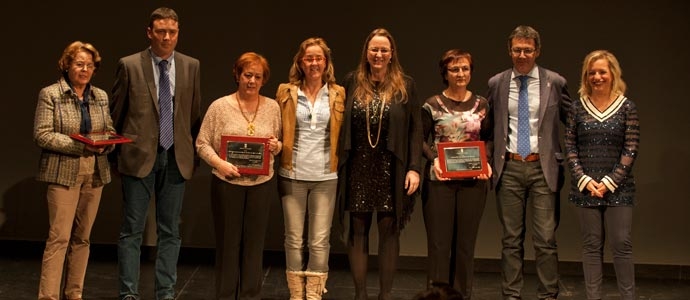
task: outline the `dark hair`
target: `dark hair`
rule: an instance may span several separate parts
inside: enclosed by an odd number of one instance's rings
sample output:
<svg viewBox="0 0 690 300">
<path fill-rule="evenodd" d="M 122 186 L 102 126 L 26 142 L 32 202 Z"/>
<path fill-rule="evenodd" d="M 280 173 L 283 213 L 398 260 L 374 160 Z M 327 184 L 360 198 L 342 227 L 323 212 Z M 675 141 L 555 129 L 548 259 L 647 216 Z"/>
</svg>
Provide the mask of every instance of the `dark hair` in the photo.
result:
<svg viewBox="0 0 690 300">
<path fill-rule="evenodd" d="M 470 67 L 470 73 L 472 73 L 474 66 L 472 57 L 470 53 L 459 49 L 450 49 L 445 52 L 442 56 L 439 62 L 439 66 L 440 74 L 442 78 L 444 85 L 448 86 L 448 82 L 445 75 L 447 74 L 448 69 L 448 65 L 459 60 L 459 59 L 464 58 L 468 60 Z"/>
<path fill-rule="evenodd" d="M 529 39 L 534 40 L 536 50 L 539 51 L 541 47 L 540 35 L 535 29 L 529 26 L 525 25 L 519 25 L 512 31 L 508 38 L 508 49 L 510 54 L 512 45 L 512 41 L 514 38 Z"/>
<path fill-rule="evenodd" d="M 413 297 L 413 300 L 462 300 L 463 296 L 461 292 L 455 289 L 449 285 L 445 283 L 439 282 L 433 282 L 431 287 L 424 291 L 420 292 Z"/>
<path fill-rule="evenodd" d="M 171 19 L 177 22 L 179 22 L 178 16 L 174 10 L 170 8 L 164 7 L 160 7 L 153 11 L 150 16 L 148 28 L 153 28 L 154 21 L 164 19 Z"/>
</svg>

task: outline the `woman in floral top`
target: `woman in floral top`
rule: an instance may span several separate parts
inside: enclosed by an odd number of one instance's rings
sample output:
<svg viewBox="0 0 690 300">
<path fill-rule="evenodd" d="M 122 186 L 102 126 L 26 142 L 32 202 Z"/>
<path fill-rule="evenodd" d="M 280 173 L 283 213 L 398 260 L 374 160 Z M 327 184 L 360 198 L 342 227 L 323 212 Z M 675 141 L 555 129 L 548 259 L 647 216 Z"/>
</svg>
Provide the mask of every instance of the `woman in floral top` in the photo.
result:
<svg viewBox="0 0 690 300">
<path fill-rule="evenodd" d="M 491 130 L 486 115 L 489 109 L 487 100 L 483 97 L 475 94 L 467 89 L 473 68 L 472 56 L 468 53 L 457 49 L 452 49 L 445 52 L 439 63 L 441 77 L 447 88 L 440 94 L 428 98 L 423 106 L 422 119 L 425 140 L 424 153 L 427 160 L 422 194 L 424 219 L 427 233 L 429 265 L 428 272 L 428 285 L 435 283 L 446 283 L 461 291 L 466 299 L 470 299 L 473 279 L 473 261 L 475 244 L 480 221 L 485 206 L 488 181 L 491 176 L 491 170 L 487 163 L 488 174 L 472 178 L 456 180 L 442 177 L 438 159 L 437 142 L 463 142 L 488 140 Z M 450 265 L 453 260 L 455 265 Z"/>
</svg>

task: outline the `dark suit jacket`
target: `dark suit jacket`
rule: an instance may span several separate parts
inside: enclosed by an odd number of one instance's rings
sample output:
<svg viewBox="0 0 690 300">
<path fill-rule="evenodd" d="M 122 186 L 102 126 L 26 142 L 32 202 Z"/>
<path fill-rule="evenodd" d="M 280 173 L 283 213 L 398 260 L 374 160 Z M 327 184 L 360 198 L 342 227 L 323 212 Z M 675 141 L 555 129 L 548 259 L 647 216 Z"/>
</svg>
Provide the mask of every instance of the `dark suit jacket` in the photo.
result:
<svg viewBox="0 0 690 300">
<path fill-rule="evenodd" d="M 133 140 L 132 143 L 122 144 L 117 151 L 117 159 L 118 169 L 121 174 L 143 178 L 151 172 L 157 153 L 159 141 L 159 114 L 158 97 L 151 55 L 148 49 L 138 53 L 121 58 L 118 63 L 116 80 L 113 89 L 110 106 L 113 121 L 116 131 Z M 175 76 L 174 107 L 174 149 L 178 167 L 183 177 L 189 180 L 192 176 L 195 166 L 195 155 L 194 142 L 200 126 L 201 120 L 200 104 L 201 100 L 200 89 L 200 64 L 198 60 L 175 51 L 174 55 L 176 78 Z"/>
<path fill-rule="evenodd" d="M 571 103 L 566 81 L 560 74 L 538 66 L 540 85 L 540 96 L 538 130 L 539 151 L 541 166 L 549 188 L 555 193 L 559 188 L 559 164 L 565 159 L 561 149 L 561 140 L 558 120 L 564 123 Z M 508 125 L 509 121 L 508 114 L 509 88 L 513 68 L 492 76 L 487 83 L 489 88 L 487 98 L 491 106 L 489 117 L 494 129 L 491 148 L 493 153 L 490 158 L 493 169 L 493 183 L 495 187 L 501 176 L 505 161 L 506 148 L 508 141 Z"/>
</svg>

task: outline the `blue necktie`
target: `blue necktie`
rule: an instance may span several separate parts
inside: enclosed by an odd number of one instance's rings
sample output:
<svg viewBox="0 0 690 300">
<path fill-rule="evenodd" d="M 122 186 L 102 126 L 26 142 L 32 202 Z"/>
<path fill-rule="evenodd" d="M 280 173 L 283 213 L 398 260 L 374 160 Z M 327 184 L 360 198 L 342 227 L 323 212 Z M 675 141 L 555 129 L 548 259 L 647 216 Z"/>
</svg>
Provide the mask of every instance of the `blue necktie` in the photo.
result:
<svg viewBox="0 0 690 300">
<path fill-rule="evenodd" d="M 173 120 L 172 97 L 169 78 L 169 72 L 167 66 L 169 61 L 165 60 L 161 60 L 158 65 L 160 70 L 159 83 L 159 110 L 160 108 L 159 144 L 167 151 L 172 145 L 174 140 L 173 135 Z"/>
<path fill-rule="evenodd" d="M 518 125 L 517 148 L 518 153 L 524 160 L 530 153 L 530 140 L 529 109 L 528 95 L 527 82 L 530 77 L 523 75 L 518 77 L 520 80 L 518 107 Z"/>
</svg>

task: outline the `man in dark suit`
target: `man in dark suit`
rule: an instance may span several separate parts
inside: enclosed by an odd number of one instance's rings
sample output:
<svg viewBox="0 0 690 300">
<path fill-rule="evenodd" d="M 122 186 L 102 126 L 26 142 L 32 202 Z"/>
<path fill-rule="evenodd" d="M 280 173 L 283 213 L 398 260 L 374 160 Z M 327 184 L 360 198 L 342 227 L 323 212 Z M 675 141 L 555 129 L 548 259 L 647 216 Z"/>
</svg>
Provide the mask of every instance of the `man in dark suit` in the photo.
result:
<svg viewBox="0 0 690 300">
<path fill-rule="evenodd" d="M 123 145 L 116 151 L 117 170 L 122 176 L 122 189 L 124 201 L 123 217 L 118 244 L 119 276 L 119 298 L 125 300 L 136 300 L 140 297 L 138 292 L 140 249 L 150 198 L 155 195 L 157 235 L 157 255 L 155 265 L 155 287 L 156 299 L 174 299 L 174 287 L 177 275 L 176 269 L 181 241 L 179 233 L 179 222 L 186 180 L 191 179 L 195 168 L 195 157 L 194 142 L 201 122 L 200 101 L 200 65 L 198 60 L 175 51 L 179 32 L 178 17 L 174 10 L 163 7 L 152 12 L 146 33 L 150 41 L 150 47 L 144 51 L 119 59 L 117 73 L 111 99 L 111 111 L 116 130 L 134 141 Z"/>
<path fill-rule="evenodd" d="M 556 73 L 536 65 L 536 59 L 540 54 L 540 33 L 528 26 L 517 26 L 508 38 L 508 50 L 513 62 L 513 67 L 490 78 L 487 98 L 491 108 L 489 116 L 494 128 L 492 141 L 489 149 L 493 149 L 491 159 L 494 172 L 493 182 L 496 189 L 496 196 L 499 218 L 503 226 L 502 249 L 502 299 L 521 299 L 521 291 L 523 284 L 523 274 L 524 242 L 527 210 L 531 215 L 531 222 L 537 273 L 539 281 L 537 292 L 538 299 L 557 299 L 559 287 L 557 248 L 555 231 L 558 225 L 558 195 L 562 173 L 560 164 L 563 159 L 560 143 L 559 121 L 564 122 L 571 102 L 565 79 Z"/>
</svg>

